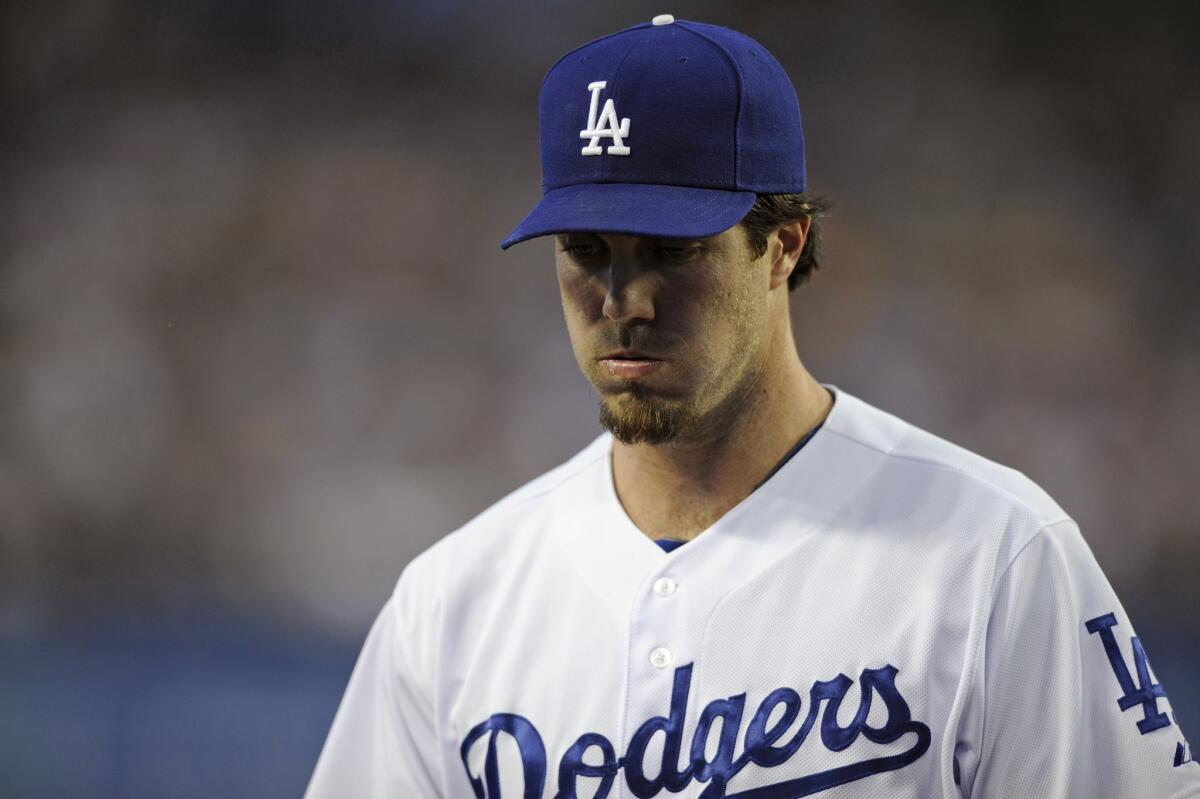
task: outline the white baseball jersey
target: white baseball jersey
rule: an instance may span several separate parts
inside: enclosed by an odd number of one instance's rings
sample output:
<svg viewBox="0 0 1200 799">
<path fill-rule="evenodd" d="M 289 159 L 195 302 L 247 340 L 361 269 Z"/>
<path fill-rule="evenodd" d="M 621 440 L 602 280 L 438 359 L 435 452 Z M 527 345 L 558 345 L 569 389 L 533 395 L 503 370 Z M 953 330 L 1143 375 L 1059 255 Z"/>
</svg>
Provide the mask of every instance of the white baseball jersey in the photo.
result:
<svg viewBox="0 0 1200 799">
<path fill-rule="evenodd" d="M 610 434 L 603 434 L 573 458 L 510 495 L 409 563 L 369 634 L 309 786 L 309 799 L 448 797 L 526 799 L 686 797 L 708 799 L 971 797 L 1200 797 L 1200 772 L 1129 620 L 1071 518 L 1030 479 L 931 435 L 832 386 L 836 403 L 817 434 L 760 487 L 698 537 L 668 554 L 630 522 L 613 489 Z"/>
</svg>

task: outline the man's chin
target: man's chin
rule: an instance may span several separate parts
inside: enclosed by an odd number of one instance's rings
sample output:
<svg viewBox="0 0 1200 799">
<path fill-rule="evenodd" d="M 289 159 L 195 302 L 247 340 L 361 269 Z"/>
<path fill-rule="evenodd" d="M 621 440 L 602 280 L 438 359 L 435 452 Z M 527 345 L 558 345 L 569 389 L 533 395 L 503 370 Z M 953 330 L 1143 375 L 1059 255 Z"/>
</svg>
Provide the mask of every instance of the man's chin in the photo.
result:
<svg viewBox="0 0 1200 799">
<path fill-rule="evenodd" d="M 642 387 L 635 384 L 626 391 L 601 398 L 599 420 L 602 427 L 624 444 L 661 444 L 674 440 L 684 432 L 693 416 L 691 409 L 687 404 L 669 400 L 653 395 Z"/>
</svg>

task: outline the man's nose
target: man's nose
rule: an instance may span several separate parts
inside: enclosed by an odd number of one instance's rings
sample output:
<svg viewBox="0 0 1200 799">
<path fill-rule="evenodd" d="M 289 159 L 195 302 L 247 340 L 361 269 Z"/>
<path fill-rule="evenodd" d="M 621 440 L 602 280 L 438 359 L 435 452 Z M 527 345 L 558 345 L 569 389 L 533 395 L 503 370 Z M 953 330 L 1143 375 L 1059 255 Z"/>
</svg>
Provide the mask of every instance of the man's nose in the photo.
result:
<svg viewBox="0 0 1200 799">
<path fill-rule="evenodd" d="M 603 305 L 602 311 L 605 317 L 616 322 L 627 322 L 635 320 L 650 320 L 654 318 L 654 275 L 646 271 L 632 259 L 622 258 L 614 258 L 608 270 L 608 289 Z"/>
</svg>

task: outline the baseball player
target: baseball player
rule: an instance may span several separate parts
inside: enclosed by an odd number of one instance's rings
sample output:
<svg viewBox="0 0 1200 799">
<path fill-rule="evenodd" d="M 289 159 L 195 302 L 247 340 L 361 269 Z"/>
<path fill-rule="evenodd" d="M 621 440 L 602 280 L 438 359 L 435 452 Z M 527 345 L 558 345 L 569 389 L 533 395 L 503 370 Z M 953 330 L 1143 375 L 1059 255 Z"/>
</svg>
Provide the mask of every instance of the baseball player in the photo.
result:
<svg viewBox="0 0 1200 799">
<path fill-rule="evenodd" d="M 549 69 L 539 96 L 544 197 L 501 246 L 552 234 L 566 325 L 580 368 L 599 394 L 603 433 L 574 457 L 501 500 L 408 564 L 367 638 L 309 786 L 308 797 L 374 797 L 791 799 L 795 797 L 1200 797 L 1200 769 L 1125 612 L 1069 515 L 1027 477 L 946 442 L 808 374 L 797 354 L 789 324 L 789 293 L 815 266 L 817 203 L 805 195 L 804 143 L 795 91 L 779 63 L 755 40 L 729 29 L 662 16 L 571 50 Z"/>
</svg>

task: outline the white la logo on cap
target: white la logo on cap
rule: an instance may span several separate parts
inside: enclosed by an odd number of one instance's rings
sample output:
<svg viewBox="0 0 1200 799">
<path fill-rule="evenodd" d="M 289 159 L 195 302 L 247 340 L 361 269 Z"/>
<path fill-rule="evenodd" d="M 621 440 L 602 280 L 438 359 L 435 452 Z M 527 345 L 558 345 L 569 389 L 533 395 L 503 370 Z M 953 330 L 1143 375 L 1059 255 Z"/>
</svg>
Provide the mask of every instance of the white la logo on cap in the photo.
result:
<svg viewBox="0 0 1200 799">
<path fill-rule="evenodd" d="M 619 121 L 613 98 L 608 98 L 597 120 L 597 112 L 600 92 L 606 85 L 606 81 L 594 81 L 587 86 L 591 96 L 587 129 L 580 131 L 580 137 L 590 139 L 589 145 L 582 148 L 581 153 L 586 156 L 601 155 L 604 150 L 599 143 L 601 138 L 610 137 L 613 141 L 607 148 L 607 155 L 630 155 L 630 148 L 624 144 L 623 139 L 629 136 L 630 119 L 624 118 Z"/>
</svg>

